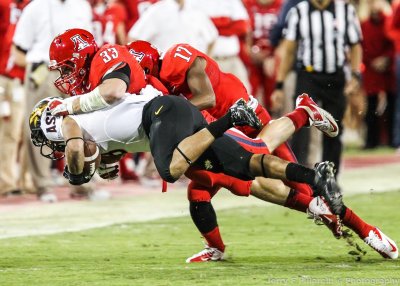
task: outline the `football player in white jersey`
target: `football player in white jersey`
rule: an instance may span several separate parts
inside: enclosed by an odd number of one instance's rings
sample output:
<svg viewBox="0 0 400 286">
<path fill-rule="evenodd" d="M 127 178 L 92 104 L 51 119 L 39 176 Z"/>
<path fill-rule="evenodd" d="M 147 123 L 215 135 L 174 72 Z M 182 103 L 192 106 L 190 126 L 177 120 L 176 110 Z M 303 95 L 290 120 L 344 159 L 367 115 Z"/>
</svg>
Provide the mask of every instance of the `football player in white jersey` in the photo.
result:
<svg viewBox="0 0 400 286">
<path fill-rule="evenodd" d="M 48 105 L 52 102 L 51 98 L 40 101 L 32 112 L 30 118 L 31 137 L 34 144 L 42 148 L 42 154 L 50 158 L 52 154 L 43 154 L 44 146 L 50 147 L 53 151 L 65 149 L 68 168 L 65 175 L 72 184 L 81 184 L 90 180 L 83 172 L 83 140 L 92 140 L 98 145 L 102 154 L 117 150 L 122 150 L 129 152 L 151 151 L 158 171 L 163 179 L 168 182 L 174 182 L 190 168 L 207 170 L 218 173 L 224 173 L 243 180 L 251 181 L 257 176 L 290 180 L 309 184 L 330 198 L 337 188 L 333 175 L 327 166 L 322 173 L 294 163 L 290 163 L 271 155 L 250 153 L 229 136 L 223 133 L 234 125 L 251 125 L 259 128 L 260 123 L 251 108 L 247 107 L 243 100 L 231 107 L 225 116 L 208 125 L 199 110 L 183 97 L 163 96 L 141 96 L 127 96 L 118 102 L 105 109 L 86 114 L 57 117 L 51 115 L 48 111 Z"/>
</svg>

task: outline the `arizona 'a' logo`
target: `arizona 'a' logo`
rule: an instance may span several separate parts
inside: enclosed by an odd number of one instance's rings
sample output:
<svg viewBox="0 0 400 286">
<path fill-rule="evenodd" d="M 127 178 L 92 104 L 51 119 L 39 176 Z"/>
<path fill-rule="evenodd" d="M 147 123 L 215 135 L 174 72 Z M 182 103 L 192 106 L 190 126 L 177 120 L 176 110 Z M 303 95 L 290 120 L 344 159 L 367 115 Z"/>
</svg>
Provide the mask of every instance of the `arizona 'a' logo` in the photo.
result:
<svg viewBox="0 0 400 286">
<path fill-rule="evenodd" d="M 131 49 L 128 51 L 133 55 L 136 60 L 136 61 L 140 63 L 143 59 L 145 55 L 143 52 L 137 52 Z"/>
<path fill-rule="evenodd" d="M 74 35 L 71 39 L 74 43 L 74 48 L 75 46 L 76 51 L 79 51 L 78 52 L 89 46 L 89 43 L 83 39 L 82 38 L 79 34 L 78 35 Z"/>
</svg>

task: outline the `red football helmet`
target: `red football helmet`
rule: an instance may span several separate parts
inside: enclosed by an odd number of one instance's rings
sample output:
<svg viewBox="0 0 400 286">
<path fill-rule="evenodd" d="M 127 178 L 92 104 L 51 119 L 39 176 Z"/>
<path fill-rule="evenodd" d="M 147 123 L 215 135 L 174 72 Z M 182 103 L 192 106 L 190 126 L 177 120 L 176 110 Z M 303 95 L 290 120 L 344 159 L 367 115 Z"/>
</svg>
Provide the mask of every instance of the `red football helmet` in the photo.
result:
<svg viewBox="0 0 400 286">
<path fill-rule="evenodd" d="M 147 41 L 137 40 L 126 45 L 129 51 L 136 59 L 140 64 L 146 74 L 149 74 L 158 77 L 159 73 L 159 68 L 160 54 L 157 48 Z"/>
<path fill-rule="evenodd" d="M 49 70 L 57 70 L 60 72 L 60 76 L 54 83 L 57 88 L 62 92 L 66 94 L 78 94 L 82 92 L 86 92 L 85 87 L 89 74 L 89 70 L 91 61 L 98 49 L 98 47 L 92 34 L 86 30 L 80 29 L 70 29 L 59 35 L 52 41 L 49 51 L 50 61 Z"/>
</svg>

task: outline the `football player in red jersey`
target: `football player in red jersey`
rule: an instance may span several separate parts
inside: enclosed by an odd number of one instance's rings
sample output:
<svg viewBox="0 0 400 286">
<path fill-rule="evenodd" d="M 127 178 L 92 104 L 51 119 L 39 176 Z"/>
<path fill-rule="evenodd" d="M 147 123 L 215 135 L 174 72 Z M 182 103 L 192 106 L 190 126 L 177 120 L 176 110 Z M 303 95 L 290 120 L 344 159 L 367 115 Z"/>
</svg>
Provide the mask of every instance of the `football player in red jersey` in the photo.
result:
<svg viewBox="0 0 400 286">
<path fill-rule="evenodd" d="M 248 38 L 247 49 L 250 59 L 248 68 L 249 72 L 250 83 L 252 88 L 251 93 L 256 96 L 261 88 L 262 91 L 264 105 L 269 109 L 271 105 L 270 98 L 275 86 L 275 67 L 277 63 L 274 53 L 274 49 L 269 40 L 269 34 L 273 27 L 277 21 L 279 12 L 282 4 L 282 0 L 243 0 L 251 21 L 252 30 Z"/>
<path fill-rule="evenodd" d="M 166 52 L 161 61 L 157 50 L 149 43 L 142 41 L 138 41 L 128 44 L 128 48 L 141 64 L 146 73 L 154 76 L 158 76 L 172 94 L 182 94 L 201 110 L 206 110 L 216 118 L 220 117 L 230 104 L 240 97 L 247 99 L 261 120 L 263 124 L 267 125 L 259 135 L 266 144 L 267 148 L 258 152 L 265 153 L 272 151 L 277 156 L 292 162 L 297 161 L 286 144 L 280 145 L 280 140 L 290 133 L 307 124 L 310 117 L 315 126 L 330 136 L 337 135 L 337 126 L 332 122 L 333 118 L 313 102 L 305 94 L 299 97 L 296 110 L 279 120 L 281 124 L 268 124 L 271 120 L 268 112 L 248 95 L 246 90 L 237 78 L 232 75 L 221 72 L 215 62 L 206 55 L 186 44 L 178 44 L 172 47 Z M 247 196 L 251 194 L 261 199 L 289 207 L 300 211 L 313 210 L 313 216 L 327 224 L 336 236 L 340 237 L 341 233 L 336 224 L 329 224 L 329 217 L 322 210 L 326 205 L 317 198 L 313 200 L 312 190 L 307 185 L 284 182 L 290 190 L 285 189 L 280 181 L 259 182 L 255 181 L 249 183 L 221 174 L 214 174 L 203 170 L 191 175 L 192 181 L 188 188 L 188 196 L 190 203 L 190 210 L 193 221 L 208 243 L 204 250 L 188 258 L 187 262 L 215 261 L 223 258 L 225 246 L 220 233 L 215 212 L 211 203 L 211 199 L 221 187 L 225 187 L 236 195 Z M 375 228 L 366 223 L 347 207 L 343 207 L 340 216 L 344 224 L 355 231 L 364 241 Z M 238 138 L 238 134 L 232 134 L 226 133 L 249 148 L 255 147 L 255 142 L 243 143 L 244 138 Z M 245 134 L 251 137 L 257 136 L 258 131 L 247 128 L 242 128 Z M 264 191 L 258 194 L 257 187 Z M 325 121 L 326 125 L 322 125 L 321 121 Z"/>
<path fill-rule="evenodd" d="M 52 108 L 64 115 L 68 109 L 71 113 L 87 112 L 94 110 L 100 109 L 107 106 L 127 92 L 135 93 L 139 93 L 147 84 L 144 72 L 138 63 L 133 59 L 124 46 L 112 44 L 106 45 L 99 49 L 92 34 L 87 31 L 80 29 L 71 29 L 56 37 L 50 47 L 50 58 L 51 60 L 50 69 L 56 69 L 60 71 L 61 75 L 55 83 L 59 90 L 70 95 L 81 95 L 77 98 L 70 98 L 64 101 L 63 105 L 61 101 L 54 102 Z M 123 180 L 132 179 L 137 179 L 137 175 L 132 171 L 124 167 L 124 162 L 121 162 L 121 177 Z M 148 82 L 157 87 L 160 91 L 166 92 L 166 90 L 158 80 L 147 77 Z M 117 163 L 113 166 L 117 169 Z M 75 110 L 72 109 L 75 103 Z"/>
<path fill-rule="evenodd" d="M 104 108 L 108 106 L 124 96 L 126 92 L 139 94 L 143 88 L 145 88 L 149 81 L 154 87 L 162 92 L 166 92 L 165 87 L 156 79 L 146 75 L 140 65 L 130 54 L 125 46 L 108 44 L 99 49 L 92 34 L 85 30 L 81 29 L 71 29 L 61 34 L 54 39 L 50 46 L 50 62 L 49 69 L 60 71 L 60 76 L 55 82 L 56 87 L 63 93 L 71 95 L 79 95 L 54 104 L 51 109 L 53 115 L 63 115 L 84 113 Z"/>
</svg>

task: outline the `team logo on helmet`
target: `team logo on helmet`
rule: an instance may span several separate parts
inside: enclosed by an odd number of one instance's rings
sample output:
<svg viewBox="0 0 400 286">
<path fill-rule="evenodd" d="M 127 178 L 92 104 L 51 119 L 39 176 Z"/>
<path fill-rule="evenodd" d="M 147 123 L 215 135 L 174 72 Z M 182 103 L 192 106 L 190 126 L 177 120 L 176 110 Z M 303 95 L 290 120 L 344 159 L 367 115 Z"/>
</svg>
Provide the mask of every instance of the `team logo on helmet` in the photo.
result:
<svg viewBox="0 0 400 286">
<path fill-rule="evenodd" d="M 71 39 L 74 43 L 75 48 L 77 51 L 78 52 L 90 46 L 88 42 L 83 39 L 82 39 L 81 35 L 78 34 L 71 37 Z"/>
<path fill-rule="evenodd" d="M 136 61 L 140 63 L 143 59 L 145 55 L 143 52 L 137 52 L 131 49 L 128 51 L 135 57 Z"/>
<path fill-rule="evenodd" d="M 47 106 L 47 104 L 43 104 L 39 106 L 31 113 L 29 120 L 29 124 L 32 126 L 38 126 L 38 124 L 40 120 L 42 114 Z"/>
</svg>

